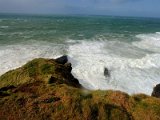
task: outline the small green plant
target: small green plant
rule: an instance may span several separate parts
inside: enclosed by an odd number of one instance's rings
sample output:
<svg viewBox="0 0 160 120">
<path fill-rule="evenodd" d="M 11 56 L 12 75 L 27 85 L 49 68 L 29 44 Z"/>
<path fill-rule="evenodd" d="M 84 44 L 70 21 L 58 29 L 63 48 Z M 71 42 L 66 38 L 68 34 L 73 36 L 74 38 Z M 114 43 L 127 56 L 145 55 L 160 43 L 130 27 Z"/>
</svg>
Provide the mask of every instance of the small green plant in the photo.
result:
<svg viewBox="0 0 160 120">
<path fill-rule="evenodd" d="M 41 66 L 41 71 L 44 75 L 45 74 L 53 72 L 53 66 L 52 66 L 49 64 L 45 64 Z"/>
<path fill-rule="evenodd" d="M 60 111 L 65 107 L 61 104 L 59 106 L 58 104 L 57 110 Z"/>
<path fill-rule="evenodd" d="M 29 65 L 28 63 L 27 69 L 30 77 L 32 77 L 36 76 L 37 72 L 38 65 L 37 64 L 37 63 L 30 63 Z"/>
</svg>

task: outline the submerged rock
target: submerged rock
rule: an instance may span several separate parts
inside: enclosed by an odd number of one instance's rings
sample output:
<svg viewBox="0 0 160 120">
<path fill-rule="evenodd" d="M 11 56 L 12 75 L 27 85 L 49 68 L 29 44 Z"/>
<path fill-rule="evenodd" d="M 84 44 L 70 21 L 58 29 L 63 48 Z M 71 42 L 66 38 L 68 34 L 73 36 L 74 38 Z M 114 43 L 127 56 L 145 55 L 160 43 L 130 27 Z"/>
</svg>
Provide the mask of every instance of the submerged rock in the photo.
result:
<svg viewBox="0 0 160 120">
<path fill-rule="evenodd" d="M 106 77 L 110 77 L 110 73 L 108 69 L 108 68 L 105 67 L 104 70 L 104 76 Z"/>
<path fill-rule="evenodd" d="M 152 96 L 159 98 L 160 98 L 160 84 L 157 84 L 154 88 L 152 94 Z"/>
</svg>

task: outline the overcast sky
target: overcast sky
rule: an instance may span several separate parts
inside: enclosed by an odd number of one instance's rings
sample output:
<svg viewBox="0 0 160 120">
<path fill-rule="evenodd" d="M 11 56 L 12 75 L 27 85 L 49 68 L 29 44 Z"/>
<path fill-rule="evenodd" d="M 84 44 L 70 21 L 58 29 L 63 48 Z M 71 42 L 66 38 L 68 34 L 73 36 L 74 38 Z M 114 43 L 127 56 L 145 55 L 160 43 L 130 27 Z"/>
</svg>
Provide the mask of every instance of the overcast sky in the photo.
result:
<svg viewBox="0 0 160 120">
<path fill-rule="evenodd" d="M 160 0 L 0 0 L 0 13 L 31 13 L 36 14 L 34 13 L 43 14 L 85 14 L 90 15 L 88 14 L 101 15 L 111 15 L 130 16 L 139 16 L 156 17 L 160 17 Z"/>
</svg>

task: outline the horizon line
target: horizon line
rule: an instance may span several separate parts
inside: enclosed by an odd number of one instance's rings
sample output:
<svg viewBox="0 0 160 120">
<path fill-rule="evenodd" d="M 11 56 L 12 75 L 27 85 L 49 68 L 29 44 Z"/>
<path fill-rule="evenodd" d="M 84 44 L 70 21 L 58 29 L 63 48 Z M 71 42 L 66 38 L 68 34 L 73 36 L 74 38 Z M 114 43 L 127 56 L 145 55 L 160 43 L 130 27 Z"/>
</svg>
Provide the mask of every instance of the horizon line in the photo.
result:
<svg viewBox="0 0 160 120">
<path fill-rule="evenodd" d="M 59 13 L 25 13 L 11 12 L 0 12 L 0 15 L 4 14 L 5 15 L 24 15 L 33 16 L 31 15 L 36 16 L 63 16 L 61 15 L 68 16 L 104 16 L 108 17 L 106 16 L 111 17 L 121 17 L 136 18 L 149 18 L 160 19 L 160 17 L 154 17 L 156 16 L 152 17 L 154 16 L 138 16 L 132 15 L 134 16 L 130 15 L 117 15 L 103 14 L 87 14 L 81 13 L 77 14 L 73 14 Z"/>
</svg>

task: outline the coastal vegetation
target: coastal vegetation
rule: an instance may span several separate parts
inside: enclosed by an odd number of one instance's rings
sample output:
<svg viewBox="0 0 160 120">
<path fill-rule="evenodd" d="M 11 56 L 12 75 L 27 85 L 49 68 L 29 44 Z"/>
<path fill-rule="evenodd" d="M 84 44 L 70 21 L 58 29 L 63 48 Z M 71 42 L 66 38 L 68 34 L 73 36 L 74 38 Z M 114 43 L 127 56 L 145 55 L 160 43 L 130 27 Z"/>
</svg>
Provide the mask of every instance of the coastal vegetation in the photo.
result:
<svg viewBox="0 0 160 120">
<path fill-rule="evenodd" d="M 77 79 L 73 76 L 71 72 L 72 68 L 71 64 L 66 61 L 62 62 L 56 59 L 49 59 L 39 58 L 31 61 L 19 68 L 10 71 L 0 76 L 0 120 L 24 120 L 63 120 L 160 120 L 160 99 L 158 98 L 142 94 L 131 95 L 131 96 L 126 93 L 120 91 L 108 90 L 94 90 L 96 91 L 86 89 L 81 86 Z"/>
</svg>

